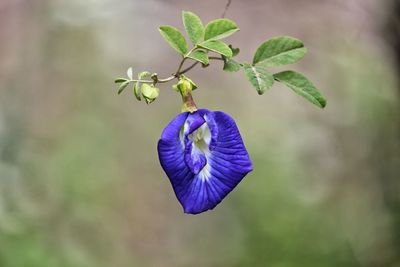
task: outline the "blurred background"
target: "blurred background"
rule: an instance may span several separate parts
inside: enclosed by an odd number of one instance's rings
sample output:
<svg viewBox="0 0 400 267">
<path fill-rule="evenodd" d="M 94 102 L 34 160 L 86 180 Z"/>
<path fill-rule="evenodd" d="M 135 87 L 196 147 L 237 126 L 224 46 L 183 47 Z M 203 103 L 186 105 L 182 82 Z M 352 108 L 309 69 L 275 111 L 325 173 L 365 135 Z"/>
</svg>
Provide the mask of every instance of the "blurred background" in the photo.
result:
<svg viewBox="0 0 400 267">
<path fill-rule="evenodd" d="M 289 90 L 277 85 L 260 98 L 242 73 L 224 73 L 218 61 L 207 69 L 195 68 L 189 76 L 201 87 L 193 94 L 199 107 L 225 111 L 235 118 L 254 164 L 254 171 L 214 210 L 196 216 L 184 214 L 158 161 L 156 145 L 162 130 L 180 110 L 180 97 L 168 84 L 162 85 L 160 98 L 150 106 L 137 102 L 129 89 L 118 97 L 113 79 L 124 75 L 127 68 L 132 65 L 135 71 L 148 70 L 167 76 L 176 69 L 179 58 L 158 33 L 158 25 L 168 24 L 182 29 L 181 10 L 190 10 L 198 14 L 204 22 L 220 17 L 227 1 L 140 0 L 0 0 L 0 267 L 96 267 L 159 266 L 163 267 L 238 266 L 308 267 L 341 266 L 400 267 L 400 86 L 400 2 L 387 0 L 233 0 L 226 17 L 236 21 L 242 30 L 228 39 L 234 46 L 242 48 L 238 60 L 250 61 L 257 46 L 267 39 L 279 35 L 289 35 L 303 40 L 310 51 L 305 59 L 291 68 L 307 74 L 328 99 L 326 110 L 320 110 Z"/>
</svg>

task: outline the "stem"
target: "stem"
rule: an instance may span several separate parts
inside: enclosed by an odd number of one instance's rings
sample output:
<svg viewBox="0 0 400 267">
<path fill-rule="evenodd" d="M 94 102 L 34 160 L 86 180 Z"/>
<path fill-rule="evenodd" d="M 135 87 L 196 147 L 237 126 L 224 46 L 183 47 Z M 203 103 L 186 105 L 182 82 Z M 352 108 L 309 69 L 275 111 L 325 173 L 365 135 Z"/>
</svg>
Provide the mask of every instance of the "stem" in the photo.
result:
<svg viewBox="0 0 400 267">
<path fill-rule="evenodd" d="M 215 57 L 213 56 L 208 58 L 214 60 L 219 60 L 223 61 L 223 58 L 219 57 Z"/>
<path fill-rule="evenodd" d="M 181 62 L 178 68 L 176 73 L 168 77 L 162 79 L 158 79 L 157 78 L 156 83 L 166 83 L 176 78 L 179 78 L 179 76 L 189 71 L 200 63 L 200 62 L 197 61 L 188 67 L 182 70 L 181 69 L 183 66 L 183 64 L 187 58 L 184 58 Z M 150 83 L 154 83 L 154 80 L 143 80 L 133 79 L 128 81 L 133 82 Z M 209 57 L 210 60 L 218 60 L 223 61 L 223 59 L 219 57 Z"/>
<path fill-rule="evenodd" d="M 192 65 L 181 71 L 180 72 L 179 74 L 183 74 L 187 72 L 196 66 L 199 62 L 197 61 L 192 64 Z"/>
<path fill-rule="evenodd" d="M 221 17 L 224 18 L 226 14 L 226 13 L 228 10 L 231 4 L 232 0 L 228 0 L 228 1 L 223 12 Z"/>
<path fill-rule="evenodd" d="M 191 94 L 192 93 L 189 93 L 185 95 L 182 95 L 182 99 L 183 103 L 182 108 L 182 112 L 188 112 L 192 113 L 196 111 L 197 111 L 197 107 L 195 103 Z"/>
<path fill-rule="evenodd" d="M 166 83 L 172 80 L 177 77 L 175 75 L 171 75 L 173 76 L 170 76 L 166 78 L 162 79 L 158 79 L 156 83 Z M 143 80 L 133 79 L 128 81 L 132 82 L 149 83 L 154 83 L 154 81 L 152 80 Z"/>
<path fill-rule="evenodd" d="M 184 56 L 178 67 L 178 68 L 174 75 L 175 77 L 179 77 L 180 73 L 181 75 L 180 71 L 183 66 L 184 63 L 187 58 L 188 57 Z M 192 51 L 191 49 L 188 54 Z"/>
</svg>

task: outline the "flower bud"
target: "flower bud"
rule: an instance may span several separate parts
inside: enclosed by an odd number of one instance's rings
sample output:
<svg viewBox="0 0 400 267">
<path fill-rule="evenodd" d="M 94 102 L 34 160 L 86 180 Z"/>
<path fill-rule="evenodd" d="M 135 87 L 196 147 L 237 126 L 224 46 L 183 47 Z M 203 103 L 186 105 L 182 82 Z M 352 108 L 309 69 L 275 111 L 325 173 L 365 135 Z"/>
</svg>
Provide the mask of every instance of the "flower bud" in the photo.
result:
<svg viewBox="0 0 400 267">
<path fill-rule="evenodd" d="M 143 97 L 145 100 L 147 104 L 149 104 L 153 102 L 159 95 L 159 89 L 155 87 L 153 86 L 155 85 L 150 85 L 145 83 L 141 86 L 141 90 Z"/>
<path fill-rule="evenodd" d="M 190 93 L 197 88 L 197 85 L 190 79 L 183 75 L 181 75 L 181 76 L 178 83 L 172 87 L 177 91 L 180 92 L 182 96 L 185 96 Z"/>
</svg>

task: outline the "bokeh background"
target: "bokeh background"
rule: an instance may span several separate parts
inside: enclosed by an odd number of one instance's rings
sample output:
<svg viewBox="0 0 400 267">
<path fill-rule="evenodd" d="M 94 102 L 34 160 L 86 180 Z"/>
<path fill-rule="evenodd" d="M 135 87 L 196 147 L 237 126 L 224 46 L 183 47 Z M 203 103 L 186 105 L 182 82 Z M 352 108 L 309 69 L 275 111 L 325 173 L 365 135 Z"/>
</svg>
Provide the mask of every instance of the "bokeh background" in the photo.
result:
<svg viewBox="0 0 400 267">
<path fill-rule="evenodd" d="M 117 97 L 114 78 L 124 75 L 127 68 L 132 65 L 135 71 L 148 70 L 167 76 L 176 69 L 179 58 L 158 33 L 157 26 L 168 23 L 182 29 L 180 10 L 190 10 L 200 15 L 204 22 L 220 17 L 227 1 L 140 0 L 0 0 L 0 267 L 111 267 L 144 266 L 177 267 L 270 266 L 274 267 L 347 266 L 400 267 L 400 145 L 399 70 L 400 56 L 400 1 L 378 0 L 233 0 L 226 16 L 238 22 L 241 31 L 228 39 L 232 44 L 241 48 L 240 61 L 250 61 L 257 46 L 270 37 L 286 34 L 302 39 L 310 50 L 305 59 L 292 67 L 310 77 L 328 99 L 326 110 L 320 110 L 285 88 L 278 85 L 260 97 L 241 73 L 224 73 L 219 62 L 206 69 L 195 68 L 190 77 L 201 87 L 193 94 L 200 107 L 225 111 L 235 118 L 254 164 L 254 171 L 214 210 L 196 216 L 184 214 L 158 161 L 156 143 L 164 127 L 180 111 L 180 96 L 167 85 L 162 85 L 160 98 L 150 106 L 135 100 L 131 90 Z"/>
</svg>

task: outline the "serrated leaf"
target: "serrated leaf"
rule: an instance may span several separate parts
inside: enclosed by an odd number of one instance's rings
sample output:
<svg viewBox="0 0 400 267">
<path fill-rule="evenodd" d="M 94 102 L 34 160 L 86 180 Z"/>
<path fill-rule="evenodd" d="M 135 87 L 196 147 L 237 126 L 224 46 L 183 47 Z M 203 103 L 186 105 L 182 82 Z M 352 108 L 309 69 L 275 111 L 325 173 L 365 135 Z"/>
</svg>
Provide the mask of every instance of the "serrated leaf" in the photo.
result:
<svg viewBox="0 0 400 267">
<path fill-rule="evenodd" d="M 121 82 L 121 86 L 120 84 L 118 91 L 118 94 L 121 94 L 124 89 L 129 85 L 130 81 L 126 81 L 122 83 Z"/>
<path fill-rule="evenodd" d="M 208 56 L 206 52 L 201 50 L 196 50 L 192 52 L 186 57 L 188 57 L 195 60 L 200 62 L 201 63 L 205 65 L 207 65 L 209 64 L 209 60 Z"/>
<path fill-rule="evenodd" d="M 267 71 L 265 67 L 259 66 L 252 66 L 248 64 L 244 64 L 243 67 L 246 75 L 251 84 L 255 87 L 259 95 L 262 95 L 265 91 L 266 90 L 271 88 L 274 82 L 274 78 L 272 74 Z"/>
<path fill-rule="evenodd" d="M 326 100 L 321 94 L 317 88 L 303 75 L 294 71 L 285 71 L 278 73 L 274 74 L 274 78 L 279 82 L 283 83 L 291 89 L 296 93 L 302 96 L 312 103 L 321 108 L 324 108 L 326 105 Z"/>
<path fill-rule="evenodd" d="M 234 57 L 240 53 L 240 49 L 238 48 L 234 48 L 230 43 L 229 47 L 232 51 L 232 57 Z"/>
<path fill-rule="evenodd" d="M 128 80 L 125 78 L 117 78 L 117 80 L 116 78 L 114 82 L 117 83 L 122 83 Z"/>
<path fill-rule="evenodd" d="M 224 43 L 220 41 L 216 40 L 209 40 L 211 41 L 206 41 L 199 44 L 198 46 L 206 49 L 220 54 L 224 56 L 229 58 L 232 57 L 232 50 Z"/>
<path fill-rule="evenodd" d="M 131 81 L 133 78 L 133 71 L 132 67 L 129 67 L 127 71 L 127 76 Z"/>
<path fill-rule="evenodd" d="M 266 67 L 273 67 L 285 65 L 294 63 L 298 61 L 303 58 L 307 51 L 303 43 L 299 40 L 291 37 L 284 36 L 280 37 L 273 38 L 265 42 L 258 47 L 254 56 L 253 60 L 253 64 L 261 64 Z"/>
<path fill-rule="evenodd" d="M 227 19 L 217 19 L 208 23 L 205 29 L 205 33 L 204 40 L 215 40 L 224 38 L 229 36 L 239 30 L 235 22 L 231 20 Z"/>
<path fill-rule="evenodd" d="M 223 70 L 229 72 L 235 72 L 239 71 L 241 67 L 239 63 L 232 59 L 227 59 L 226 61 L 225 59 Z"/>
<path fill-rule="evenodd" d="M 139 81 L 135 83 L 133 87 L 133 91 L 135 96 L 138 101 L 141 101 L 141 97 L 140 88 L 141 83 Z M 147 71 L 143 71 L 138 74 L 138 80 L 141 80 L 151 75 L 151 73 Z"/>
<path fill-rule="evenodd" d="M 159 27 L 159 30 L 161 34 L 171 47 L 173 48 L 178 52 L 183 55 L 187 53 L 188 49 L 188 46 L 186 41 L 184 37 L 180 31 L 174 27 L 165 25 Z"/>
<path fill-rule="evenodd" d="M 195 45 L 203 41 L 204 39 L 205 30 L 200 18 L 195 14 L 191 12 L 187 11 L 183 11 L 182 14 L 182 18 L 185 29 L 190 39 L 194 45 Z"/>
</svg>

